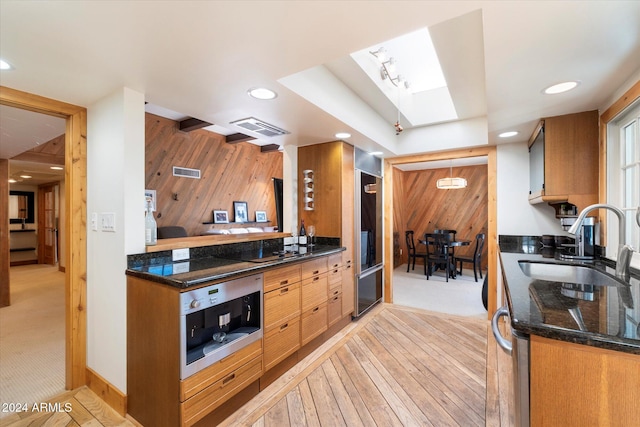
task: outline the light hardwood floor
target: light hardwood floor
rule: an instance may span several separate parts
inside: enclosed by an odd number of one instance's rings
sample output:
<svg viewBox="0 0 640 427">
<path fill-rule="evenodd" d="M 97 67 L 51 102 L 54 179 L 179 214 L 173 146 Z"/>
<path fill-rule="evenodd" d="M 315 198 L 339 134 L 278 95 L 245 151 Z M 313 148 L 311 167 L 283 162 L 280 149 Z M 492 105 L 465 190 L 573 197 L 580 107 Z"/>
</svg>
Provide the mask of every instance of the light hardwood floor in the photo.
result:
<svg viewBox="0 0 640 427">
<path fill-rule="evenodd" d="M 328 341 L 222 423 L 226 426 L 373 426 L 430 426 L 456 425 L 461 426 L 513 426 L 510 384 L 509 358 L 496 348 L 495 340 L 491 337 L 487 321 L 447 315 L 417 309 L 381 304 L 361 319 L 352 323 Z M 44 414 L 38 413 L 31 416 L 38 421 L 32 425 L 131 425 L 127 419 L 117 416 L 87 389 L 81 389 L 71 412 L 69 424 L 46 423 Z M 28 425 L 29 416 L 15 420 L 2 419 L 0 425 L 14 427 Z M 87 412 L 95 418 L 91 420 L 73 416 L 76 408 L 85 416 Z M 99 403 L 84 405 L 89 395 Z M 63 417 L 59 412 L 49 417 Z"/>
</svg>

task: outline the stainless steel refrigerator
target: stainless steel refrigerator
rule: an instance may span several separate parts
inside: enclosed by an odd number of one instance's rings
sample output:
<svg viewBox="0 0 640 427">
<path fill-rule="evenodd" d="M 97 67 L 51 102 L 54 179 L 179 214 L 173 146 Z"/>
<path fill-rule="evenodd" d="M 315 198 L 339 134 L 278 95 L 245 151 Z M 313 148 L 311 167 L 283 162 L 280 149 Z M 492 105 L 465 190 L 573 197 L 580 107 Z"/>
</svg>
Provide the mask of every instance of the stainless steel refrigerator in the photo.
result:
<svg viewBox="0 0 640 427">
<path fill-rule="evenodd" d="M 381 168 L 381 160 L 362 151 L 356 149 L 355 161 L 356 165 L 355 192 L 356 268 L 356 304 L 355 317 L 360 316 L 382 299 L 383 265 L 383 194 Z"/>
</svg>

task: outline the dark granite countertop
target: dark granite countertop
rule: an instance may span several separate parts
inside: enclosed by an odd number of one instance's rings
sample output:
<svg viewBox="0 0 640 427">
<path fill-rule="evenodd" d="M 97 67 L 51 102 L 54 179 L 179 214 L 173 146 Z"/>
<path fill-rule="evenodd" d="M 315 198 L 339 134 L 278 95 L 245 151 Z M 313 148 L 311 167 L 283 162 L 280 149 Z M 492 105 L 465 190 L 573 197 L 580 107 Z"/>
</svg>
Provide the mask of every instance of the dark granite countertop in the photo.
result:
<svg viewBox="0 0 640 427">
<path fill-rule="evenodd" d="M 535 245 L 509 245 L 500 243 L 500 257 L 503 273 L 505 292 L 513 329 L 528 335 L 532 334 L 549 338 L 635 354 L 640 354 L 640 332 L 638 324 L 640 320 L 640 279 L 633 273 L 629 285 L 613 286 L 593 286 L 586 295 L 588 299 L 570 298 L 572 284 L 532 279 L 525 274 L 520 267 L 519 261 L 528 261 L 550 263 L 567 263 L 537 249 Z M 609 261 L 598 261 L 591 263 L 578 263 L 598 269 L 613 276 L 615 271 Z M 582 315 L 582 331 L 578 322 L 574 316 L 578 311 Z"/>
<path fill-rule="evenodd" d="M 168 251 L 130 256 L 128 261 L 129 267 L 125 274 L 132 276 L 182 289 L 188 288 L 217 280 L 230 278 L 251 273 L 258 273 L 272 267 L 298 262 L 342 252 L 346 248 L 331 244 L 320 244 L 303 254 L 292 255 L 288 253 L 281 257 L 274 256 L 270 249 L 263 261 L 245 261 L 261 257 L 261 253 L 252 246 L 247 245 L 239 252 L 223 251 L 217 250 L 204 252 L 198 257 L 182 261 L 172 261 L 171 251 Z"/>
</svg>

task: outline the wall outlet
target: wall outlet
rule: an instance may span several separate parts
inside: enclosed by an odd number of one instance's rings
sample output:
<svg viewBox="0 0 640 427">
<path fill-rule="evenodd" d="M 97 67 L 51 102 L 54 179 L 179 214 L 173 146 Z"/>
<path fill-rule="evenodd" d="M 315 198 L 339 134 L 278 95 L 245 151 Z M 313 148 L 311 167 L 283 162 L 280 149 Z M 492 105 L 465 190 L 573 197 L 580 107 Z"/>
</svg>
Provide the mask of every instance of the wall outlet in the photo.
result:
<svg viewBox="0 0 640 427">
<path fill-rule="evenodd" d="M 184 248 L 182 249 L 176 249 L 172 250 L 172 260 L 174 261 L 178 261 L 182 260 L 189 259 L 190 253 L 190 252 L 189 248 Z"/>
</svg>

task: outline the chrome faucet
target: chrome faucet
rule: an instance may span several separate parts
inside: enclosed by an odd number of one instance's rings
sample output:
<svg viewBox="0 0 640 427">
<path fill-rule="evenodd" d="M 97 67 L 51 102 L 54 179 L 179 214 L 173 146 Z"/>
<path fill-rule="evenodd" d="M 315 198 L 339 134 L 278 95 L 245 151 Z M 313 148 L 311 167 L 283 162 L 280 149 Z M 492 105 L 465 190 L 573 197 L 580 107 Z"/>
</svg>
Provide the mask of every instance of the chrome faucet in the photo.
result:
<svg viewBox="0 0 640 427">
<path fill-rule="evenodd" d="M 629 282 L 630 276 L 630 266 L 633 250 L 631 246 L 625 244 L 626 234 L 625 214 L 618 208 L 609 204 L 593 204 L 583 209 L 574 223 L 568 231 L 571 234 L 576 235 L 580 232 L 580 228 L 587 214 L 593 210 L 602 208 L 610 210 L 615 213 L 619 221 L 619 230 L 618 249 L 615 276 L 622 279 L 626 282 Z"/>
</svg>

